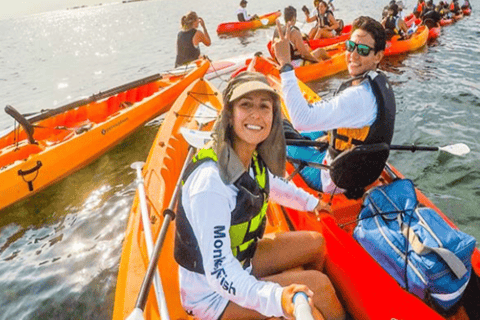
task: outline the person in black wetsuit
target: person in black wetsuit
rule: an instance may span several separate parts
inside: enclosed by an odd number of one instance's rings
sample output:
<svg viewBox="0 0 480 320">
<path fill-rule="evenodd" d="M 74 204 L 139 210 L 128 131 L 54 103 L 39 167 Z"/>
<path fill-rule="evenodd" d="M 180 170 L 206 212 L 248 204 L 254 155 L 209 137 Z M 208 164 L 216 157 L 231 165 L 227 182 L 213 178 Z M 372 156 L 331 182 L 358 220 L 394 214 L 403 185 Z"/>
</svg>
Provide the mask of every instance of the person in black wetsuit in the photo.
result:
<svg viewBox="0 0 480 320">
<path fill-rule="evenodd" d="M 181 23 L 182 29 L 177 36 L 177 52 L 175 64 L 176 67 L 192 62 L 200 57 L 200 53 L 199 44 L 202 43 L 207 46 L 211 46 L 211 40 L 207 30 L 203 19 L 199 17 L 195 12 L 191 11 L 181 18 Z M 202 26 L 203 32 L 197 29 L 200 24 Z"/>
</svg>

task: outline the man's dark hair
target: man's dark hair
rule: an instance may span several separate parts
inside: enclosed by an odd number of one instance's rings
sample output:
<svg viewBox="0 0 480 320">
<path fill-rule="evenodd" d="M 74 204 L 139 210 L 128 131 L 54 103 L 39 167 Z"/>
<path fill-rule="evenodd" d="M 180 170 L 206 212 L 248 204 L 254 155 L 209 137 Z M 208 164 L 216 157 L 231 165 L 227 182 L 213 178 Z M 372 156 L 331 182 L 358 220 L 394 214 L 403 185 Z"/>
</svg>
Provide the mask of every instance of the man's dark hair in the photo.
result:
<svg viewBox="0 0 480 320">
<path fill-rule="evenodd" d="M 293 6 L 289 6 L 284 9 L 284 16 L 285 22 L 286 24 L 289 20 L 290 21 L 297 16 L 296 10 Z"/>
<path fill-rule="evenodd" d="M 352 33 L 357 29 L 363 30 L 369 33 L 373 38 L 375 42 L 374 51 L 376 53 L 385 50 L 386 42 L 386 37 L 385 30 L 381 23 L 370 17 L 366 16 L 361 16 L 353 21 L 352 26 Z"/>
<path fill-rule="evenodd" d="M 393 14 L 393 16 L 397 16 L 398 14 L 398 6 L 395 2 L 393 5 L 392 3 L 389 7 L 389 10 L 392 10 Z"/>
</svg>

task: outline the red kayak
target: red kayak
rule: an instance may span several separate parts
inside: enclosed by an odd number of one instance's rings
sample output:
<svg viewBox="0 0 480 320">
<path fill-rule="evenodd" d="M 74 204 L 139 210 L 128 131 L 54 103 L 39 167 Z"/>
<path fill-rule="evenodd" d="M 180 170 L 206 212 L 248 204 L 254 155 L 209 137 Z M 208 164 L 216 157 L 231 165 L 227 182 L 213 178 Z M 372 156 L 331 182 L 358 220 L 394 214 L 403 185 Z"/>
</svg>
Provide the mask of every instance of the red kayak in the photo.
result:
<svg viewBox="0 0 480 320">
<path fill-rule="evenodd" d="M 429 30 L 428 41 L 437 39 L 439 36 L 441 31 L 441 27 L 435 27 L 430 29 Z"/>
<path fill-rule="evenodd" d="M 275 24 L 276 19 L 282 15 L 280 11 L 275 12 L 269 13 L 261 16 L 257 19 L 249 21 L 243 22 L 228 22 L 219 24 L 217 28 L 217 34 L 230 33 L 238 32 L 240 31 L 251 30 Z"/>
<path fill-rule="evenodd" d="M 331 199 L 330 195 L 322 194 L 308 187 L 305 181 L 297 173 L 291 181 L 311 194 L 320 195 L 327 204 L 331 201 L 331 213 L 321 212 L 320 214 L 301 212 L 272 203 L 272 210 L 284 216 L 289 224 L 291 230 L 309 230 L 321 232 L 325 239 L 326 253 L 325 269 L 346 309 L 354 319 L 390 320 L 395 319 L 410 320 L 427 319 L 431 320 L 436 319 L 461 320 L 478 319 L 479 311 L 478 303 L 480 295 L 480 252 L 478 248 L 474 250 L 471 260 L 473 268 L 470 284 L 458 309 L 452 310 L 451 315 L 442 316 L 417 297 L 403 289 L 367 252 L 353 237 L 353 231 L 358 221 L 356 220 L 362 207 L 362 199 L 354 200 L 346 198 L 344 194 L 338 194 Z M 369 187 L 385 185 L 390 183 L 399 178 L 405 178 L 392 166 L 388 164 L 380 177 Z M 422 193 L 416 188 L 417 199 L 420 203 L 435 210 L 449 225 L 456 228 L 453 222 Z M 307 101 L 312 102 L 321 99 L 299 80 L 300 89 Z M 269 71 L 266 75 L 272 87 L 281 92 L 281 81 Z M 264 72 L 256 63 L 254 58 L 248 68 L 253 71 Z M 287 162 L 287 173 L 291 174 L 294 170 L 293 166 Z M 288 118 L 288 110 L 283 106 L 284 116 Z"/>
<path fill-rule="evenodd" d="M 349 39 L 351 35 L 352 31 L 352 25 L 346 25 L 342 30 L 341 34 L 338 36 L 330 38 L 325 38 L 308 40 L 308 43 L 311 49 L 313 50 L 317 48 L 329 46 L 340 42 L 343 42 Z"/>
<path fill-rule="evenodd" d="M 464 8 L 466 9 L 462 9 L 463 13 L 463 15 L 468 16 L 471 14 L 471 8 Z"/>
</svg>

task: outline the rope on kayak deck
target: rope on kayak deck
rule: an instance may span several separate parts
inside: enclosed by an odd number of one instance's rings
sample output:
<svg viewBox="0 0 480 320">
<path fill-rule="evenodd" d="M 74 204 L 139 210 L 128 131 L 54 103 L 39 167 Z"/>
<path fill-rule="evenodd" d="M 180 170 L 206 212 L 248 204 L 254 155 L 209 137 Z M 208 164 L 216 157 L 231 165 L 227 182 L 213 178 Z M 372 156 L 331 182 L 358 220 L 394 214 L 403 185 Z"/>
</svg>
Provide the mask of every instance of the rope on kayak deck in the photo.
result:
<svg viewBox="0 0 480 320">
<path fill-rule="evenodd" d="M 222 83 L 226 83 L 229 81 L 224 79 L 223 79 L 221 75 L 218 72 L 214 65 L 212 60 L 207 56 L 203 56 L 211 63 L 211 67 L 214 71 L 217 76 L 222 82 Z"/>
<path fill-rule="evenodd" d="M 196 95 L 211 96 L 215 96 L 218 94 L 216 93 L 208 93 L 194 92 L 190 91 L 186 94 L 188 95 L 199 103 L 199 104 L 211 109 L 212 109 L 212 106 L 209 105 L 202 101 L 193 95 Z M 185 114 L 176 113 L 177 116 L 179 116 L 187 118 L 195 118 L 195 115 Z M 217 116 L 213 117 L 214 116 L 210 117 L 202 117 L 205 118 L 209 119 L 211 118 L 212 120 L 217 118 Z"/>
</svg>

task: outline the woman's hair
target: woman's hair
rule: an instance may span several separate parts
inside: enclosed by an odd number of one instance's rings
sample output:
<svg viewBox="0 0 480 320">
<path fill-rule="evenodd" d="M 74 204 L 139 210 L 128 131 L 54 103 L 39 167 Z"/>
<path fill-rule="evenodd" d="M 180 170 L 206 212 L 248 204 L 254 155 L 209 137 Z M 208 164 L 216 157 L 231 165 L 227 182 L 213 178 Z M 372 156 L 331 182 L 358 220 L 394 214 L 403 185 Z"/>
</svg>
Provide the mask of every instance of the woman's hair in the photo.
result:
<svg viewBox="0 0 480 320">
<path fill-rule="evenodd" d="M 244 95 L 237 96 L 235 90 L 240 88 L 241 84 L 243 88 L 245 83 L 252 82 L 252 86 L 247 93 L 257 90 L 266 90 L 266 84 L 273 98 L 273 122 L 269 136 L 257 146 L 257 151 L 271 172 L 276 175 L 283 176 L 285 171 L 286 152 L 285 141 L 283 130 L 280 98 L 269 86 L 268 82 L 264 75 L 256 72 L 242 72 L 230 81 L 223 92 L 223 108 L 219 117 L 215 123 L 213 130 L 214 148 L 219 158 L 219 164 L 220 168 L 227 165 L 220 160 L 226 146 L 233 147 L 233 141 L 234 133 L 232 124 L 233 122 L 233 109 L 234 101 Z"/>
<path fill-rule="evenodd" d="M 366 16 L 361 16 L 353 21 L 352 26 L 352 33 L 357 29 L 363 30 L 369 33 L 373 38 L 375 42 L 374 51 L 376 53 L 385 50 L 386 42 L 386 35 L 385 30 L 381 23 L 370 17 Z"/>
<path fill-rule="evenodd" d="M 198 16 L 195 11 L 190 11 L 184 16 L 182 16 L 181 21 L 181 26 L 183 30 L 188 30 L 192 28 L 193 28 L 194 23 L 198 20 Z"/>
</svg>

